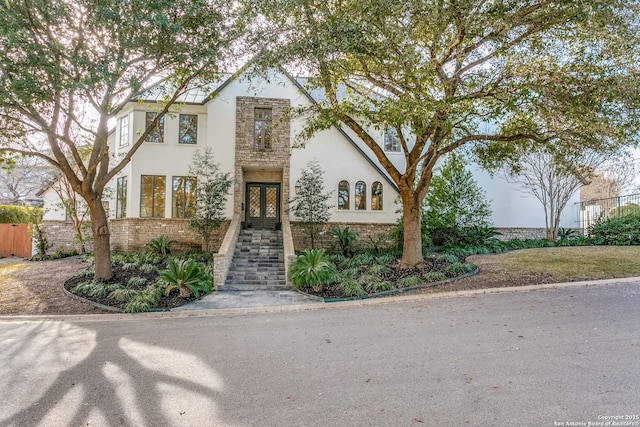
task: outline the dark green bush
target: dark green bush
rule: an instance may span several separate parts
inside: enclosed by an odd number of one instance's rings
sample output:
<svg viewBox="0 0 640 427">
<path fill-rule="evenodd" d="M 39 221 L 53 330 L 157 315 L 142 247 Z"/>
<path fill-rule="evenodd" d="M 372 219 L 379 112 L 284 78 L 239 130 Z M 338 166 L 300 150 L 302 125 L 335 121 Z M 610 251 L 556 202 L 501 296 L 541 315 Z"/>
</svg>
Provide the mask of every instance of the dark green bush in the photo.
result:
<svg viewBox="0 0 640 427">
<path fill-rule="evenodd" d="M 631 214 L 620 218 L 611 218 L 607 220 L 598 221 L 589 229 L 588 234 L 592 243 L 598 245 L 640 245 L 640 214 Z"/>
</svg>

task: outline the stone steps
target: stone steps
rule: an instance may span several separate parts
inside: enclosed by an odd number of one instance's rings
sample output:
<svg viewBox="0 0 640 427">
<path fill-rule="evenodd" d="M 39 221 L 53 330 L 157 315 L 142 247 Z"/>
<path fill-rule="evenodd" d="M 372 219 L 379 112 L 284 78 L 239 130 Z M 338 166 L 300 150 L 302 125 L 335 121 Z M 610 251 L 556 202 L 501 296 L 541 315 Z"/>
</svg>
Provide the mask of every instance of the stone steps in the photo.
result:
<svg viewBox="0 0 640 427">
<path fill-rule="evenodd" d="M 231 265 L 224 284 L 220 289 L 232 291 L 265 290 L 279 290 L 288 289 L 286 282 L 286 273 L 284 267 L 282 231 L 270 230 L 244 229 L 240 232 Z"/>
</svg>

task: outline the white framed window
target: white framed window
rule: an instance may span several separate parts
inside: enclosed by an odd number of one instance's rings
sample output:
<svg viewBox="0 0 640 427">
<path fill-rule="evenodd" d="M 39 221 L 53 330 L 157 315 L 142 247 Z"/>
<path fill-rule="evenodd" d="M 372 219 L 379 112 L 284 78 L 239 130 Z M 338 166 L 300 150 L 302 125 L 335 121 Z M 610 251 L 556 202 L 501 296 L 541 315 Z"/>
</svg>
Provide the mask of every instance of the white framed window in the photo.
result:
<svg viewBox="0 0 640 427">
<path fill-rule="evenodd" d="M 128 145 L 129 141 L 129 115 L 121 117 L 118 121 L 119 121 L 119 145 L 122 146 Z"/>
<path fill-rule="evenodd" d="M 198 115 L 194 114 L 179 114 L 179 136 L 178 140 L 179 144 L 197 144 L 197 135 Z"/>
<path fill-rule="evenodd" d="M 164 122 L 165 116 L 163 115 L 158 121 L 147 136 L 145 140 L 146 142 L 157 143 L 164 143 Z M 147 129 L 151 125 L 158 115 L 158 113 L 152 112 L 146 112 L 145 124 Z"/>
</svg>

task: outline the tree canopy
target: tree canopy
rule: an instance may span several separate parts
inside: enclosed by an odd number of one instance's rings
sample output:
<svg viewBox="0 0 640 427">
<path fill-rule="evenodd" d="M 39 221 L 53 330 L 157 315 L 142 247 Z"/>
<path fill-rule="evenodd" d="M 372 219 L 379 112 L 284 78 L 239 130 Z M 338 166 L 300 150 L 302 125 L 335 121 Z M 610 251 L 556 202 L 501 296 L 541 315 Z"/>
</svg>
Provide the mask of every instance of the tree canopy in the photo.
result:
<svg viewBox="0 0 640 427">
<path fill-rule="evenodd" d="M 362 139 L 401 191 L 405 231 L 402 265 L 411 266 L 422 261 L 419 222 L 420 205 L 430 186 L 433 169 L 441 156 L 464 146 L 473 146 L 483 164 L 492 165 L 516 159 L 516 147 L 525 144 L 554 144 L 560 151 L 573 152 L 588 148 L 598 152 L 638 141 L 640 89 L 638 67 L 638 2 L 629 0 L 596 1 L 506 0 L 322 0 L 265 0 L 257 2 L 265 18 L 260 40 L 265 40 L 264 61 L 311 74 L 309 89 L 322 90 L 325 100 L 299 113 L 310 118 L 299 138 L 303 139 L 334 124 L 348 128 Z M 391 127 L 398 135 L 407 168 L 396 168 L 379 142 L 379 131 Z"/>
<path fill-rule="evenodd" d="M 197 78 L 217 71 L 237 36 L 238 21 L 233 8 L 226 2 L 215 0 L 179 0 L 168 2 L 160 0 L 10 0 L 0 3 L 0 154 L 11 153 L 39 157 L 60 170 L 65 176 L 73 189 L 86 200 L 90 210 L 96 260 L 96 279 L 107 279 L 112 275 L 109 257 L 109 231 L 101 199 L 105 187 L 131 159 L 133 155 L 162 117 Z M 127 152 L 120 158 L 115 159 L 108 145 L 109 125 L 129 101 L 136 99 L 161 78 L 165 81 L 155 89 L 164 91 L 156 109 L 158 113 L 154 121 L 138 134 Z M 80 154 L 84 148 L 91 153 L 85 157 Z M 45 145 L 36 143 L 44 138 Z"/>
</svg>

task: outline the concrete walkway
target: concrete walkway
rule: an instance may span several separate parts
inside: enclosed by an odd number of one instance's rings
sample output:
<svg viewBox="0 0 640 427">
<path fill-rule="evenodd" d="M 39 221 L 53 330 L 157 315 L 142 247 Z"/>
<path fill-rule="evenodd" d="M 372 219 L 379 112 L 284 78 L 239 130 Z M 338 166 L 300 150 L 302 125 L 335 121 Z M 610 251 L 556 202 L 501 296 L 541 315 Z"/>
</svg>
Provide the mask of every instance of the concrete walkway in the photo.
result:
<svg viewBox="0 0 640 427">
<path fill-rule="evenodd" d="M 220 290 L 207 295 L 200 299 L 195 301 L 173 309 L 171 311 L 205 310 L 214 309 L 244 308 L 267 307 L 299 305 L 310 304 L 323 305 L 323 301 L 314 299 L 299 293 L 292 290 L 266 290 L 244 291 L 234 291 Z"/>
</svg>

